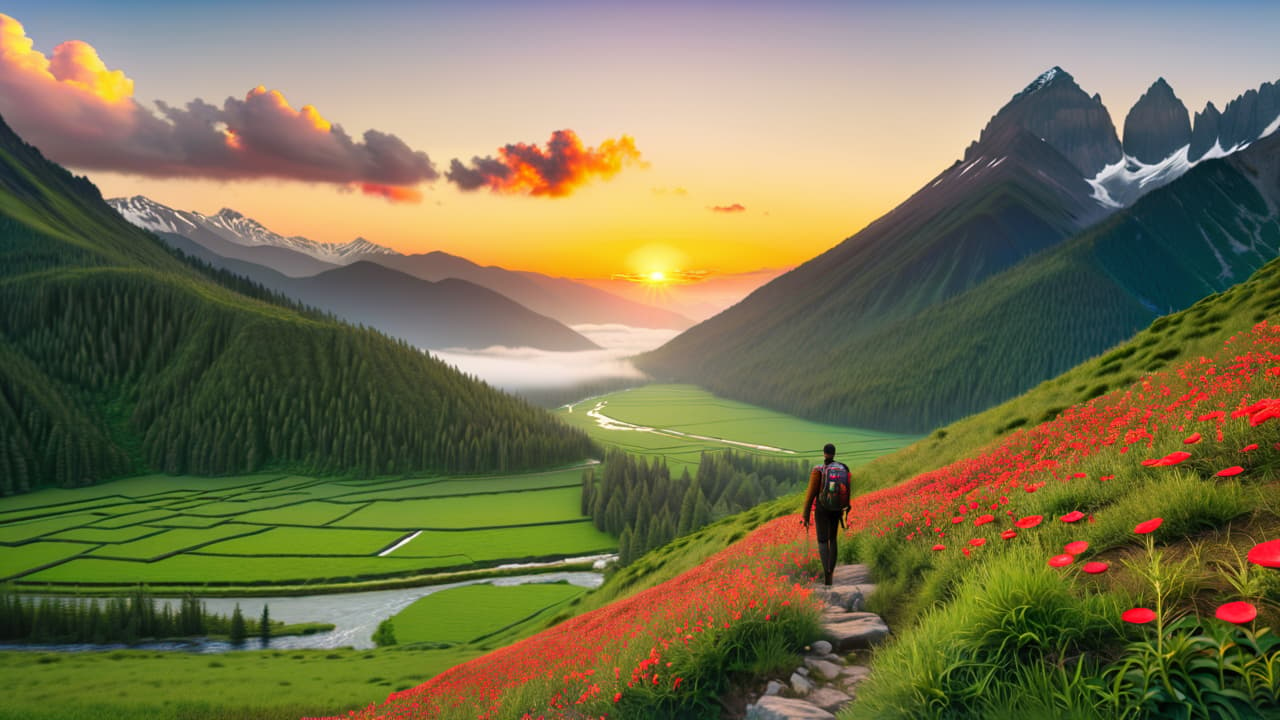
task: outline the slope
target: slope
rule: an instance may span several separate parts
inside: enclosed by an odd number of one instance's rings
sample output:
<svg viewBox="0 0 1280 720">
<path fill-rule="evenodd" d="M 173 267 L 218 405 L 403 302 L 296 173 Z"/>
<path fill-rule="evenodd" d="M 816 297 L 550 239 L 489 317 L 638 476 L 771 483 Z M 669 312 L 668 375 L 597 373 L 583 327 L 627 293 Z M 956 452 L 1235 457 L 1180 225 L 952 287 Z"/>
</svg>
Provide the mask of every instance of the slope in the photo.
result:
<svg viewBox="0 0 1280 720">
<path fill-rule="evenodd" d="M 1130 528 L 1154 515 L 1164 515 L 1152 551 L 1172 560 L 1182 593 L 1165 595 L 1164 618 L 1206 610 L 1234 592 L 1220 569 L 1193 567 L 1190 558 L 1228 557 L 1280 532 L 1274 501 L 1280 427 L 1274 370 L 1280 346 L 1280 260 L 1270 262 L 1245 282 L 1161 320 L 1102 358 L 1086 363 L 1009 403 L 950 426 L 898 454 L 880 459 L 857 473 L 864 494 L 855 503 L 851 549 L 877 569 L 876 608 L 889 613 L 897 640 L 877 651 L 871 678 L 853 711 L 857 717 L 992 717 L 1007 703 L 1021 717 L 1166 717 L 1179 707 L 1140 692 L 1145 668 L 1124 663 L 1125 646 L 1136 640 L 1156 652 L 1149 634 L 1127 630 L 1119 611 L 1144 595 L 1142 572 L 1161 572 Z M 355 717 L 441 717 L 534 715 L 635 717 L 716 715 L 727 683 L 756 671 L 796 667 L 790 652 L 811 639 L 820 604 L 797 580 L 813 562 L 794 517 L 798 497 L 767 504 L 669 544 L 616 575 L 579 605 L 577 618 L 560 618 L 542 634 L 448 671 Z M 1250 642 L 1248 632 L 1221 626 L 1165 625 L 1155 626 L 1188 643 L 1230 638 L 1169 665 L 1196 673 L 1196 660 Z M 1260 677 L 1252 697 L 1207 684 L 1189 689 L 1250 717 L 1275 708 L 1280 680 Z M 1085 553 L 1112 568 L 1095 580 L 1044 565 L 1066 540 L 1085 540 Z M 1090 379 L 1113 364 L 1139 379 L 1129 386 L 1060 411 L 1060 402 L 1082 400 Z M 1280 599 L 1280 583 L 1253 581 L 1246 565 L 1236 592 L 1256 601 Z M 1144 467 L 1175 448 L 1190 448 L 1187 468 Z M 1050 418 L 1012 433 L 1006 427 L 1009 416 Z M 1071 509 L 1093 514 L 1098 522 L 1057 522 Z M 995 539 L 1021 515 L 1028 518 L 1009 539 Z M 1280 659 L 1273 644 L 1257 652 L 1269 666 Z M 1212 476 L 1234 461 L 1243 479 Z M 1244 679 L 1232 670 L 1221 675 L 1240 688 Z M 1173 364 L 1171 349 L 1189 359 Z"/>
<path fill-rule="evenodd" d="M 96 188 L 46 160 L 0 122 L 0 356 L 0 493 L 21 492 L 43 484 L 75 486 L 144 469 L 211 474 L 270 467 L 365 473 L 474 468 L 478 461 L 510 468 L 555 465 L 589 454 L 590 440 L 541 411 L 464 376 L 435 359 L 371 331 L 354 329 L 279 301 L 258 287 L 251 297 L 210 280 L 217 274 L 182 262 L 151 235 L 129 225 L 104 203 Z"/>
</svg>

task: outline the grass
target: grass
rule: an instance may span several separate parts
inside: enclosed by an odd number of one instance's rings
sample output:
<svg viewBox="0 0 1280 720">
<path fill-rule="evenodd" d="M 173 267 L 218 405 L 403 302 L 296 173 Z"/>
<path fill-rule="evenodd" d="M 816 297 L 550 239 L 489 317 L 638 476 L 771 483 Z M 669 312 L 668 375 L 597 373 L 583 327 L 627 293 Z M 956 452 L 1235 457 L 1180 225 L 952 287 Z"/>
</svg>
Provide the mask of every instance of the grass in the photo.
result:
<svg viewBox="0 0 1280 720">
<path fill-rule="evenodd" d="M 615 446 L 636 455 L 665 457 L 675 475 L 686 467 L 693 473 L 703 450 L 721 450 L 729 447 L 765 456 L 791 458 L 811 456 L 820 458 L 822 446 L 829 441 L 837 445 L 840 458 L 852 467 L 910 444 L 916 437 L 816 423 L 748 404 L 721 398 L 692 385 L 651 385 L 603 395 L 559 410 L 560 419 L 584 430 L 598 443 Z M 740 445 L 668 434 L 604 428 L 586 414 L 600 403 L 606 403 L 600 410 L 605 416 L 631 424 L 741 443 L 779 448 L 783 453 L 747 448 Z"/>
<path fill-rule="evenodd" d="M 377 501 L 332 524 L 336 527 L 391 528 L 404 530 L 452 528 L 459 529 L 539 524 L 581 519 L 581 489 L 580 484 L 573 487 L 519 493 L 517 501 L 512 494 L 502 494 L 459 497 L 444 497 L 420 500 Z"/>
<path fill-rule="evenodd" d="M 1 720 L 140 720 L 144 718 L 181 718 L 188 720 L 295 720 L 300 717 L 341 714 L 384 699 L 388 693 L 414 686 L 422 680 L 479 654 L 475 649 L 453 648 L 445 650 L 405 649 L 371 651 L 331 650 L 249 651 L 210 655 L 170 652 L 116 651 L 101 653 L 40 654 L 25 652 L 0 652 L 0 675 L 7 677 L 5 702 L 0 705 Z"/>
<path fill-rule="evenodd" d="M 391 618 L 397 642 L 401 645 L 424 642 L 457 644 L 480 640 L 518 624 L 531 621 L 582 594 L 584 589 L 565 583 L 545 583 L 503 587 L 487 584 L 472 585 L 440 591 L 422 598 Z"/>
<path fill-rule="evenodd" d="M 0 568 L 0 579 L 12 578 L 17 586 L 75 593 L 116 590 L 138 583 L 224 588 L 240 584 L 259 592 L 267 585 L 322 587 L 369 580 L 414 576 L 419 584 L 430 582 L 429 573 L 472 569 L 492 571 L 501 563 L 591 554 L 616 549 L 616 540 L 596 530 L 580 512 L 581 466 L 528 474 L 487 477 L 386 477 L 369 480 L 333 479 L 266 473 L 218 478 L 154 475 L 130 478 L 78 490 L 50 489 L 0 500 L 0 544 L 8 544 Z M 375 555 L 407 534 L 433 527 L 390 557 Z"/>
</svg>

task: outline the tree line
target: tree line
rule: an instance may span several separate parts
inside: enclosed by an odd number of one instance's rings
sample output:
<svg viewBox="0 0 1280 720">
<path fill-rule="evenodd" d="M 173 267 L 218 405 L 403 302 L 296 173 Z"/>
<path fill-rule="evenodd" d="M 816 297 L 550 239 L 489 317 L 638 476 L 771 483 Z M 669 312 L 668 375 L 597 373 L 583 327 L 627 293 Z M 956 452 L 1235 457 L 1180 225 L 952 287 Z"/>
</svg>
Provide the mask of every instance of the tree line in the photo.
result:
<svg viewBox="0 0 1280 720">
<path fill-rule="evenodd" d="M 10 589 L 0 591 L 0 641 L 35 643 L 122 643 L 133 644 L 141 641 L 225 635 L 234 643 L 241 643 L 250 635 L 260 637 L 265 644 L 285 624 L 270 620 L 269 609 L 265 603 L 260 620 L 245 619 L 237 603 L 231 617 L 209 613 L 201 600 L 189 595 L 181 598 L 176 609 L 167 601 L 158 608 L 154 598 L 142 587 L 127 596 L 117 596 L 103 600 L 76 598 L 24 598 Z"/>
<path fill-rule="evenodd" d="M 673 479 L 664 458 L 654 457 L 649 461 L 610 447 L 606 452 L 603 466 L 585 469 L 582 479 L 582 513 L 591 517 L 596 528 L 619 538 L 619 564 L 623 566 L 676 538 L 695 531 L 719 518 L 752 508 L 760 503 L 802 489 L 807 481 L 810 467 L 805 462 L 764 457 L 728 450 L 716 452 L 703 451 L 695 477 L 685 468 L 679 477 Z"/>
</svg>

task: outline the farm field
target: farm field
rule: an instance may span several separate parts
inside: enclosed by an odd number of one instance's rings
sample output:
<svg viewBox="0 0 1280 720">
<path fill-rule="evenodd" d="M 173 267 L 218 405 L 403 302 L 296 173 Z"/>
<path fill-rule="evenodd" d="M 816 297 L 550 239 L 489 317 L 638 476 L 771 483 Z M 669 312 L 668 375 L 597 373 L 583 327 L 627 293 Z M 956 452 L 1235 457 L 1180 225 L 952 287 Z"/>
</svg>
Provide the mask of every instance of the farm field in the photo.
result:
<svg viewBox="0 0 1280 720">
<path fill-rule="evenodd" d="M 585 589 L 566 583 L 530 584 L 504 587 L 487 584 L 470 585 L 437 592 L 422 598 L 391 618 L 397 643 L 403 645 L 428 642 L 456 644 L 474 642 L 546 615 L 583 593 Z"/>
<path fill-rule="evenodd" d="M 581 466 L 549 472 L 491 477 L 384 478 L 362 481 L 264 473 L 215 479 L 156 475 L 131 478 L 79 490 L 49 489 L 0 501 L 0 582 L 49 590 L 74 591 L 149 582 L 160 593 L 167 586 L 307 585 L 491 568 L 499 564 L 613 551 L 617 541 L 595 529 L 580 511 Z"/>
<path fill-rule="evenodd" d="M 838 446 L 837 458 L 854 467 L 913 443 L 919 437 L 815 423 L 760 407 L 722 398 L 693 385 L 665 384 L 647 386 L 611 393 L 560 408 L 559 418 L 588 432 L 595 441 L 641 456 L 665 456 L 674 476 L 687 466 L 692 474 L 696 469 L 702 451 L 728 449 L 772 457 L 820 459 L 822 446 L 829 441 Z M 591 416 L 597 413 L 620 423 L 612 423 Z"/>
</svg>

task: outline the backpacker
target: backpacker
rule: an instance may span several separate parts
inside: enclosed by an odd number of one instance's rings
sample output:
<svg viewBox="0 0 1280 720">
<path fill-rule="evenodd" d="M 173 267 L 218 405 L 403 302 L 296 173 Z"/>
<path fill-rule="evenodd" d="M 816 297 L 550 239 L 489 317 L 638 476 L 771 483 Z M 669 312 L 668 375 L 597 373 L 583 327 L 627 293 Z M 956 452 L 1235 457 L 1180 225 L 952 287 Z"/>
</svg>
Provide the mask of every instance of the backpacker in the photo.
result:
<svg viewBox="0 0 1280 720">
<path fill-rule="evenodd" d="M 829 511 L 842 511 L 849 506 L 850 490 L 850 477 L 848 468 L 843 463 L 833 462 L 822 467 L 822 474 L 821 483 L 815 504 L 820 508 Z"/>
</svg>

